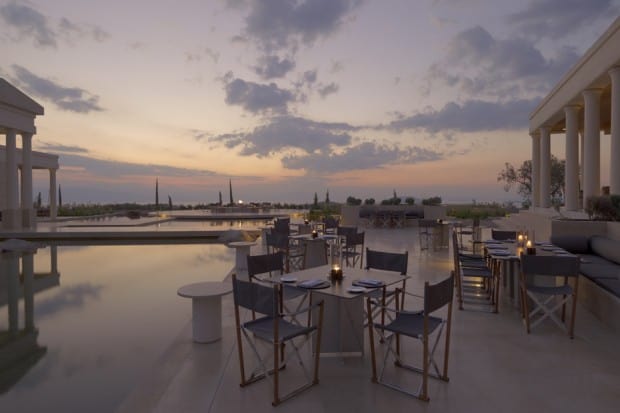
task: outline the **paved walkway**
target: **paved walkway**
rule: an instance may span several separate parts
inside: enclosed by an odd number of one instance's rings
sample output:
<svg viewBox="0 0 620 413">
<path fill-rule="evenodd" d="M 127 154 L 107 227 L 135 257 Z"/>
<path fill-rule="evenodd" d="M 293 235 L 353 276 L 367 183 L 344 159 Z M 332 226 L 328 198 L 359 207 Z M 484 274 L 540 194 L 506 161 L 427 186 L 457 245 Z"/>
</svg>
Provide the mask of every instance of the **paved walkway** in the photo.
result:
<svg viewBox="0 0 620 413">
<path fill-rule="evenodd" d="M 402 411 L 457 412 L 617 412 L 620 404 L 620 338 L 579 307 L 575 339 L 571 340 L 553 325 L 544 325 L 527 335 L 516 310 L 508 298 L 503 298 L 499 314 L 454 310 L 452 344 L 450 356 L 449 383 L 431 380 L 429 385 L 430 403 L 425 403 L 372 383 L 369 357 L 341 359 L 321 359 L 320 384 L 275 408 L 271 407 L 271 392 L 267 380 L 241 389 L 235 340 L 232 298 L 229 294 L 223 301 L 223 340 L 213 344 L 194 344 L 191 338 L 191 319 L 184 327 L 158 363 L 145 375 L 142 383 L 128 395 L 118 412 L 295 412 L 398 412 Z M 416 228 L 400 229 L 367 229 L 366 245 L 371 248 L 398 251 L 409 250 L 409 274 L 413 277 L 407 285 L 409 291 L 420 292 L 425 280 L 435 281 L 446 277 L 452 268 L 448 250 L 420 252 Z M 419 354 L 418 345 L 406 344 L 404 351 L 411 354 Z M 419 377 L 411 376 L 415 386 Z"/>
</svg>

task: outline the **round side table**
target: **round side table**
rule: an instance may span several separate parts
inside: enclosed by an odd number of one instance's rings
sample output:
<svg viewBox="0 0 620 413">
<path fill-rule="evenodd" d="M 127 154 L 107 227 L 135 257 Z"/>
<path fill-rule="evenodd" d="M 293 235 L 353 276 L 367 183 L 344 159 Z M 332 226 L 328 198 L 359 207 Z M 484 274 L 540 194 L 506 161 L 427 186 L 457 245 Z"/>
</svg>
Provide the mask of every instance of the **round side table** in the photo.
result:
<svg viewBox="0 0 620 413">
<path fill-rule="evenodd" d="M 210 343 L 221 339 L 221 297 L 232 292 L 232 285 L 220 282 L 201 282 L 186 285 L 179 288 L 177 292 L 179 296 L 192 299 L 192 315 L 193 341 L 200 343 Z"/>
<path fill-rule="evenodd" d="M 256 242 L 244 241 L 239 241 L 237 242 L 229 242 L 228 246 L 236 249 L 235 258 L 235 272 L 239 275 L 247 275 L 247 257 L 250 253 L 250 248 L 258 244 Z"/>
</svg>

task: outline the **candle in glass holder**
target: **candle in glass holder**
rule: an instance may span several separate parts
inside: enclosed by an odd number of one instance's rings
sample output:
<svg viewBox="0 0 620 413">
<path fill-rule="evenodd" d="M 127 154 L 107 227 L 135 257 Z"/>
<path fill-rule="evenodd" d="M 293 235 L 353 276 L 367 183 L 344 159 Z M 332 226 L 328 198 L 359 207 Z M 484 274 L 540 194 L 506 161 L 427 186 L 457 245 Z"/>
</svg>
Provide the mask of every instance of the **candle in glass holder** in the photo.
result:
<svg viewBox="0 0 620 413">
<path fill-rule="evenodd" d="M 312 238 L 317 238 L 318 236 L 318 234 L 316 230 L 312 230 L 311 234 Z"/>
<path fill-rule="evenodd" d="M 517 240 L 518 238 L 518 246 L 521 247 L 523 246 L 524 238 L 523 234 L 519 234 Z"/>
<path fill-rule="evenodd" d="M 527 254 L 531 255 L 535 255 L 536 253 L 536 249 L 533 245 L 531 240 L 528 240 L 526 244 L 526 248 Z"/>
<path fill-rule="evenodd" d="M 337 281 L 342 280 L 343 276 L 343 271 L 339 264 L 334 264 L 332 267 L 331 271 L 330 276 L 332 280 Z"/>
</svg>

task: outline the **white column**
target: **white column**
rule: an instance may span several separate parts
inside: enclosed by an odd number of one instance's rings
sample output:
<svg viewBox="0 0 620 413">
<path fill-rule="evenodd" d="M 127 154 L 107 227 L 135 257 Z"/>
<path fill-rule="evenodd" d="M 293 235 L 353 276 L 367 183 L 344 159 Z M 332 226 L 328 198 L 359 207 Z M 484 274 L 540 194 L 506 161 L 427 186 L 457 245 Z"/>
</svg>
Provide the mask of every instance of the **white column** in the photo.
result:
<svg viewBox="0 0 620 413">
<path fill-rule="evenodd" d="M 540 206 L 543 208 L 549 208 L 551 205 L 550 199 L 551 177 L 551 164 L 550 141 L 550 128 L 546 127 L 540 127 L 540 168 L 539 172 L 540 192 Z"/>
<path fill-rule="evenodd" d="M 565 156 L 566 161 L 565 168 L 565 209 L 568 211 L 576 211 L 580 209 L 578 204 L 579 194 L 579 142 L 578 119 L 578 106 L 565 106 L 566 131 Z"/>
<path fill-rule="evenodd" d="M 531 182 L 532 204 L 533 207 L 540 207 L 540 139 L 538 135 L 532 134 L 532 163 Z"/>
<path fill-rule="evenodd" d="M 21 185 L 21 199 L 22 221 L 23 228 L 30 228 L 34 226 L 33 196 L 32 169 L 32 134 L 26 133 L 22 133 L 22 152 Z"/>
<path fill-rule="evenodd" d="M 584 147 L 583 184 L 583 203 L 584 208 L 587 206 L 588 198 L 592 196 L 600 195 L 600 99 L 602 91 L 599 89 L 588 89 L 583 92 L 585 106 L 584 109 Z"/>
<path fill-rule="evenodd" d="M 57 216 L 57 208 L 56 193 L 57 189 L 56 188 L 56 169 L 49 169 L 50 178 L 49 199 L 50 219 L 55 220 Z"/>
<path fill-rule="evenodd" d="M 620 195 L 620 67 L 616 66 L 609 71 L 611 79 L 611 137 L 610 182 L 610 194 Z"/>
<path fill-rule="evenodd" d="M 5 229 L 13 230 L 19 228 L 19 219 L 18 188 L 18 180 L 16 154 L 16 130 L 8 129 L 6 136 L 6 209 L 3 213 L 3 225 Z"/>
</svg>

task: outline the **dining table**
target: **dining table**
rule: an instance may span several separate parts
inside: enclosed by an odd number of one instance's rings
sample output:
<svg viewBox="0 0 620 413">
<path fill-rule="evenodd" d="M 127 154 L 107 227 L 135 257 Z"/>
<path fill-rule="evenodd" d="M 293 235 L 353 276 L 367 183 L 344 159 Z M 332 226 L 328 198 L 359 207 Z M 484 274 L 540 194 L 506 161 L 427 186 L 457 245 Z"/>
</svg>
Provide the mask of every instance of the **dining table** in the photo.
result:
<svg viewBox="0 0 620 413">
<path fill-rule="evenodd" d="M 531 253 L 541 255 L 564 256 L 569 256 L 574 255 L 560 247 L 556 246 L 549 242 L 539 241 L 532 244 L 530 253 L 527 248 L 520 244 L 515 240 L 483 240 L 484 255 L 490 259 L 492 270 L 497 272 L 496 274 L 502 277 L 504 286 L 508 288 L 509 296 L 515 303 L 516 306 L 520 306 L 520 301 L 515 299 L 519 286 L 519 276 L 521 255 Z"/>
<path fill-rule="evenodd" d="M 272 281 L 281 283 L 288 286 L 307 290 L 312 296 L 312 300 L 320 299 L 324 301 L 323 330 L 320 351 L 322 357 L 343 357 L 362 356 L 364 352 L 364 325 L 366 316 L 364 310 L 364 299 L 371 291 L 400 283 L 409 277 L 394 272 L 371 269 L 349 268 L 343 269 L 342 280 L 333 281 L 330 276 L 331 264 L 288 273 L 278 277 L 274 277 Z"/>
</svg>

